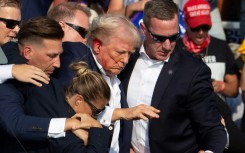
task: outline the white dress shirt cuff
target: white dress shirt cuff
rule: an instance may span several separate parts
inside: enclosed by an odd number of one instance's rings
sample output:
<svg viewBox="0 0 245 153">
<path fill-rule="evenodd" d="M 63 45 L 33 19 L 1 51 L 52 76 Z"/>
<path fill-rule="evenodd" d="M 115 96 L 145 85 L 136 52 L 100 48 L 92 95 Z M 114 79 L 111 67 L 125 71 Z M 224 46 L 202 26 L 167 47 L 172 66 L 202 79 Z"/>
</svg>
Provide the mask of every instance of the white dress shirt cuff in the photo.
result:
<svg viewBox="0 0 245 153">
<path fill-rule="evenodd" d="M 213 153 L 213 151 L 207 150 L 206 149 L 205 153 Z"/>
<path fill-rule="evenodd" d="M 2 83 L 8 79 L 12 79 L 13 78 L 12 74 L 12 70 L 13 64 L 9 65 L 0 65 L 0 73 L 1 71 L 0 76 L 0 83 Z"/>
<path fill-rule="evenodd" d="M 115 108 L 108 106 L 106 106 L 106 109 L 102 112 L 99 114 L 97 119 L 102 125 L 106 126 L 110 126 L 111 124 L 112 115 L 114 111 Z"/>
<path fill-rule="evenodd" d="M 48 131 L 48 137 L 55 138 L 65 137 L 65 131 L 64 133 L 65 125 L 66 118 L 52 118 L 50 122 L 49 128 Z"/>
</svg>

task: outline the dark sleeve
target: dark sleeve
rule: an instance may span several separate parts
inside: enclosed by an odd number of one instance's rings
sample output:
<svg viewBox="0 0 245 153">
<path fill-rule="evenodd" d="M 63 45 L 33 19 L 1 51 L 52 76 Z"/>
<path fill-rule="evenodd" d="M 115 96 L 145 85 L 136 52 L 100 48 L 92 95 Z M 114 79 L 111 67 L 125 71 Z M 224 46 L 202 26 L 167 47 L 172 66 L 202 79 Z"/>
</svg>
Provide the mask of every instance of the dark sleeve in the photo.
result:
<svg viewBox="0 0 245 153">
<path fill-rule="evenodd" d="M 70 69 L 69 65 L 73 62 L 75 62 L 79 60 L 75 58 L 71 55 L 65 54 L 67 53 L 62 53 L 60 58 L 61 60 L 61 66 L 60 68 L 55 70 L 55 72 L 54 77 L 58 79 L 62 85 L 64 87 L 62 88 L 67 88 L 71 83 L 71 81 L 74 76 L 74 72 Z"/>
<path fill-rule="evenodd" d="M 110 133 L 108 129 L 106 128 L 92 128 L 89 130 L 89 134 L 88 143 L 86 147 L 84 144 L 84 142 L 77 137 L 71 132 L 70 131 L 66 133 L 66 137 L 57 139 L 50 139 L 51 144 L 50 149 L 52 153 L 107 153 L 109 152 L 108 148 L 110 140 Z"/>
<path fill-rule="evenodd" d="M 1 46 L 8 60 L 8 64 L 26 64 L 26 62 L 24 58 L 20 55 L 20 52 L 18 48 L 18 44 L 14 42 L 9 42 L 7 43 L 2 46 Z"/>
<path fill-rule="evenodd" d="M 16 136 L 20 139 L 27 140 L 47 140 L 48 129 L 50 120 L 50 118 L 44 118 L 29 116 L 25 115 L 22 107 L 24 100 L 22 94 L 16 89 L 12 85 L 6 84 L 1 84 L 0 87 L 0 121 L 1 123 L 0 128 L 9 135 L 12 136 Z"/>
<path fill-rule="evenodd" d="M 88 65 L 90 65 L 87 60 L 88 58 L 88 54 L 90 53 L 90 49 L 85 45 L 83 43 L 77 42 L 63 42 L 63 50 L 64 50 L 60 57 L 61 65 L 59 69 L 56 69 L 53 75 L 53 77 L 57 78 L 61 83 L 64 88 L 68 87 L 69 86 L 71 81 L 74 76 L 74 72 L 69 67 L 71 63 L 77 62 L 82 60 L 88 63 Z"/>
<path fill-rule="evenodd" d="M 211 80 L 211 73 L 209 68 L 205 65 L 202 65 L 196 73 L 192 81 L 188 91 L 189 91 L 187 107 L 188 113 L 191 119 L 193 124 L 193 128 L 196 133 L 198 142 L 200 149 L 205 150 L 210 150 L 216 153 L 223 153 L 223 151 L 227 141 L 226 133 L 224 127 L 221 123 L 221 117 L 216 107 L 215 102 Z"/>
<path fill-rule="evenodd" d="M 225 151 L 232 153 L 243 153 L 245 152 L 244 148 L 245 144 L 245 133 L 242 132 L 232 119 L 232 117 L 231 112 L 229 107 L 219 96 L 215 94 L 216 104 L 219 110 L 219 111 L 224 119 L 225 123 L 229 136 L 229 146 L 227 150 Z"/>
</svg>

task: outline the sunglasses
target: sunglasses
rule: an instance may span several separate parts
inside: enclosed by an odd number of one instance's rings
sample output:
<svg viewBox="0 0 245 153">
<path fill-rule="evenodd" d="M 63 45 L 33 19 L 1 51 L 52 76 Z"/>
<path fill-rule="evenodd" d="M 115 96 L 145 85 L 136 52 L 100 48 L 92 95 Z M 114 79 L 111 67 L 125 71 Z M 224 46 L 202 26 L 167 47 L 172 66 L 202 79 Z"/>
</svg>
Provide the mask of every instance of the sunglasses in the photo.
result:
<svg viewBox="0 0 245 153">
<path fill-rule="evenodd" d="M 10 19 L 0 18 L 0 22 L 1 21 L 5 23 L 7 28 L 12 29 L 13 29 L 17 26 L 21 27 L 20 26 L 21 21 L 14 20 Z"/>
<path fill-rule="evenodd" d="M 87 34 L 87 30 L 84 28 L 70 23 L 66 23 L 67 25 L 75 30 L 76 30 L 84 39 Z"/>
<path fill-rule="evenodd" d="M 98 115 L 99 114 L 106 109 L 105 108 L 104 106 L 102 109 L 99 109 L 97 108 L 87 99 L 84 101 L 88 104 L 92 111 L 92 115 L 93 117 L 97 117 Z"/>
<path fill-rule="evenodd" d="M 202 25 L 194 28 L 190 28 L 191 31 L 194 32 L 198 32 L 202 30 L 202 31 L 206 32 L 210 30 L 212 28 L 210 26 L 206 25 Z"/>
<path fill-rule="evenodd" d="M 161 43 L 159 42 L 164 42 L 168 39 L 170 42 L 174 42 L 178 40 L 179 36 L 179 32 L 177 32 L 177 33 L 170 36 L 166 36 L 154 34 L 147 28 L 148 31 L 152 37 L 152 39 L 156 42 Z"/>
</svg>

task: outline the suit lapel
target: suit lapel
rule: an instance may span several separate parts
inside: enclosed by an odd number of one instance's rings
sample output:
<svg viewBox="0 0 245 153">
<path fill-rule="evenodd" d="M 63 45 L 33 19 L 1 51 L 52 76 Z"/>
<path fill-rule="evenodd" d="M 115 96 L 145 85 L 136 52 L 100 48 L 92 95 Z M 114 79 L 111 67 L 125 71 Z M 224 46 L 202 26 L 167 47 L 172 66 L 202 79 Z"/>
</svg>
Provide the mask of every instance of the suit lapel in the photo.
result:
<svg viewBox="0 0 245 153">
<path fill-rule="evenodd" d="M 127 98 L 127 91 L 129 80 L 131 76 L 133 70 L 137 60 L 139 57 L 140 56 L 139 51 L 137 51 L 133 54 L 132 54 L 130 58 L 128 63 L 123 71 L 121 72 L 119 76 L 118 76 L 122 83 L 122 85 L 125 92 L 126 90 L 125 94 Z"/>
<path fill-rule="evenodd" d="M 175 64 L 178 60 L 178 57 L 177 50 L 175 49 L 170 58 L 168 62 L 166 64 L 166 61 L 160 73 L 155 86 L 152 98 L 151 105 L 152 106 L 156 108 L 159 104 L 161 100 L 161 98 L 165 92 L 166 89 L 169 84 L 170 81 L 174 75 L 176 71 L 177 67 L 176 68 Z"/>
</svg>

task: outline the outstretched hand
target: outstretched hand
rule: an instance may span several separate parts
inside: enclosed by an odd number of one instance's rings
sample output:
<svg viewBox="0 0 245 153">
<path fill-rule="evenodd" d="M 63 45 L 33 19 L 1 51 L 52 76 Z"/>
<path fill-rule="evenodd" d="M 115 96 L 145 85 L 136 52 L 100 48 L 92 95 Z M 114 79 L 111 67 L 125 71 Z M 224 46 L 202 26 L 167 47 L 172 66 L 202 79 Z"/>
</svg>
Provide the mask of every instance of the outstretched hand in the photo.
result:
<svg viewBox="0 0 245 153">
<path fill-rule="evenodd" d="M 115 109 L 113 113 L 112 121 L 115 121 L 119 119 L 132 120 L 137 120 L 142 119 L 147 121 L 148 119 L 155 118 L 159 118 L 159 116 L 160 110 L 157 109 L 153 107 L 148 105 L 141 104 L 139 105 L 134 107 L 128 108 L 119 109 Z"/>
<path fill-rule="evenodd" d="M 43 85 L 39 82 L 42 82 L 46 84 L 48 84 L 50 79 L 49 78 L 42 70 L 34 66 L 29 65 L 25 64 L 14 64 L 12 70 L 12 76 L 16 79 L 22 82 L 26 82 L 31 83 L 37 86 L 41 87 Z"/>
</svg>

